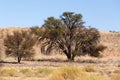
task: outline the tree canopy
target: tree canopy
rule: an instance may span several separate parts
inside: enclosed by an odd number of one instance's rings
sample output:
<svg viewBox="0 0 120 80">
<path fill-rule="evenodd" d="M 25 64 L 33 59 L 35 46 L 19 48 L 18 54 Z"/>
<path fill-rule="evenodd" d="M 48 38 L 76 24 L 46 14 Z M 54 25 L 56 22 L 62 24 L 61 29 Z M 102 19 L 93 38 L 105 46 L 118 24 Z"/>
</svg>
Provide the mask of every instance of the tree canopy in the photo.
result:
<svg viewBox="0 0 120 80">
<path fill-rule="evenodd" d="M 6 48 L 6 55 L 9 56 L 17 57 L 18 58 L 18 62 L 19 64 L 22 58 L 26 58 L 29 57 L 27 58 L 33 57 L 34 53 L 33 45 L 34 46 L 36 42 L 36 40 L 33 35 L 29 32 L 25 31 L 21 31 L 21 32 L 16 31 L 12 33 L 14 34 L 13 35 L 9 35 L 9 33 L 4 40 L 4 44 Z"/>
<path fill-rule="evenodd" d="M 84 22 L 82 20 L 82 15 L 80 14 L 76 14 L 72 12 L 65 12 L 59 17 L 61 18 L 57 19 L 53 17 L 48 17 L 45 21 L 42 27 L 43 28 L 35 27 L 30 29 L 39 37 L 39 41 L 42 41 L 41 50 L 47 54 L 51 53 L 49 52 L 55 49 L 58 49 L 67 56 L 68 60 L 74 60 L 75 56 L 89 54 L 91 56 L 99 56 L 101 50 L 102 52 L 105 48 L 105 46 L 101 45 L 99 45 L 99 41 L 100 35 L 98 30 L 94 28 L 88 28 L 84 26 Z M 45 30 L 42 30 L 43 29 Z"/>
</svg>

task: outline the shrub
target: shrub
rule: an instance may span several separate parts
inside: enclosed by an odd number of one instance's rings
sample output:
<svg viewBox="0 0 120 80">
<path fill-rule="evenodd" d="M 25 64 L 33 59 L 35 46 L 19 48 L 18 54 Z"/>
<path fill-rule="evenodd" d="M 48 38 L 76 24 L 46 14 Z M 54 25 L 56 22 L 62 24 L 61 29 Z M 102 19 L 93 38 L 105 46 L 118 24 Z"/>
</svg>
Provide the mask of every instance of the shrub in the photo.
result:
<svg viewBox="0 0 120 80">
<path fill-rule="evenodd" d="M 35 45 L 36 41 L 36 39 L 33 34 L 29 33 L 31 32 L 22 31 L 20 32 L 16 31 L 12 33 L 14 34 L 13 35 L 9 35 L 9 33 L 7 36 L 4 40 L 4 45 L 6 48 L 6 55 L 8 56 L 17 57 L 18 61 L 19 64 L 22 58 L 29 58 L 33 57 L 34 53 L 35 55 L 33 47 Z"/>
</svg>

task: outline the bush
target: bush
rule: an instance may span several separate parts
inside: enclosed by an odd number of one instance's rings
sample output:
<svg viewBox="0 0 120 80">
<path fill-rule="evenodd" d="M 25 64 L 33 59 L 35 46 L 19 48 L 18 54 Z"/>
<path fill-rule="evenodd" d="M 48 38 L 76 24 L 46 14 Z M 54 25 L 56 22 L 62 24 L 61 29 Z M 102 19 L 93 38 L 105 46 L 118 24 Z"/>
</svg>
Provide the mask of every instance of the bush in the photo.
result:
<svg viewBox="0 0 120 80">
<path fill-rule="evenodd" d="M 21 32 L 16 31 L 12 33 L 14 34 L 12 35 L 8 34 L 4 40 L 4 45 L 6 48 L 5 49 L 7 57 L 8 56 L 17 57 L 18 61 L 19 64 L 21 60 L 23 58 L 29 58 L 33 57 L 35 53 L 34 52 L 33 46 L 34 46 L 36 42 L 36 37 L 35 39 L 34 35 L 29 32 L 25 31 L 21 31 Z"/>
</svg>

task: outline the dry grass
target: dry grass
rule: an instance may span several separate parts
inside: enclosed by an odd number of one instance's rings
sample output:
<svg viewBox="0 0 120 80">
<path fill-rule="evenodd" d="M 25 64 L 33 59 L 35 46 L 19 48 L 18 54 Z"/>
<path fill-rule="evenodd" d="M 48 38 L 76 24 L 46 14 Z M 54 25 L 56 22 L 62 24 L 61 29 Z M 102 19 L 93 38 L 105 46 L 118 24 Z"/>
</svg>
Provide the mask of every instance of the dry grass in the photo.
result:
<svg viewBox="0 0 120 80">
<path fill-rule="evenodd" d="M 104 75 L 101 75 L 103 76 L 92 73 L 88 73 L 82 70 L 82 68 L 75 67 L 73 66 L 65 66 L 67 67 L 63 67 L 56 70 L 46 79 L 49 80 L 109 80 L 107 76 L 106 78 Z"/>
<path fill-rule="evenodd" d="M 111 76 L 111 80 L 120 80 L 120 72 L 119 74 L 115 74 Z"/>
<path fill-rule="evenodd" d="M 0 75 L 5 76 L 15 76 L 17 72 L 17 71 L 18 70 L 14 69 L 10 68 L 12 69 L 4 69 L 0 70 Z"/>
<path fill-rule="evenodd" d="M 105 45 L 106 47 L 107 45 L 107 49 L 103 52 L 103 55 L 107 57 L 108 56 L 120 56 L 119 52 L 120 54 L 120 33 L 108 32 L 102 32 L 100 33 L 101 35 L 100 43 Z"/>
<path fill-rule="evenodd" d="M 48 76 L 48 80 L 74 80 L 78 78 L 80 76 L 87 75 L 78 68 L 76 67 L 72 67 L 68 66 L 70 67 L 67 66 L 65 67 L 63 67 L 59 68 L 53 72 L 50 76 L 49 78 Z"/>
<path fill-rule="evenodd" d="M 83 70 L 87 72 L 96 72 L 97 70 L 94 66 L 88 65 L 84 67 Z"/>
<path fill-rule="evenodd" d="M 53 72 L 53 69 L 47 68 L 48 67 L 43 67 L 38 69 L 37 69 L 35 73 L 38 77 L 46 77 Z"/>
<path fill-rule="evenodd" d="M 5 68 L 5 67 L 0 70 L 0 80 L 22 80 L 20 79 L 25 80 L 120 80 L 120 73 L 119 69 L 114 70 L 109 76 L 103 69 L 98 68 L 94 68 L 94 67 L 90 65 L 82 67 L 78 66 L 74 65 L 76 66 L 72 66 L 68 65 L 69 66 L 57 67 L 47 67 L 33 68 L 25 67 L 27 68 L 22 67 L 24 68 L 13 68 L 15 69 Z M 102 73 L 99 71 L 103 71 L 104 74 L 100 74 Z"/>
<path fill-rule="evenodd" d="M 67 59 L 65 55 L 59 55 L 55 52 L 52 52 L 56 55 L 49 55 L 47 56 L 40 54 L 40 51 L 38 46 L 35 46 L 36 52 L 35 58 L 31 61 L 26 61 L 22 60 L 22 64 L 17 64 L 13 62 L 16 62 L 16 59 L 12 58 L 9 57 L 9 58 L 4 55 L 3 38 L 5 37 L 6 33 L 12 34 L 13 31 L 18 30 L 18 31 L 23 29 L 17 28 L 11 28 L 7 29 L 0 29 L 0 34 L 2 34 L 0 40 L 0 45 L 2 53 L 0 53 L 4 62 L 2 65 L 3 65 L 0 70 L 0 80 L 120 80 L 120 58 L 119 60 L 120 54 L 120 33 L 106 32 L 100 32 L 101 36 L 100 43 L 105 45 L 108 48 L 102 53 L 104 57 L 100 58 L 95 58 L 86 56 L 84 57 L 77 57 L 75 58 L 75 62 L 68 62 L 66 61 Z M 25 30 L 27 30 L 26 28 Z"/>
<path fill-rule="evenodd" d="M 19 72 L 20 74 L 21 72 L 22 76 L 24 76 L 27 77 L 25 76 L 29 77 L 34 76 L 34 74 L 33 70 L 26 68 L 22 68 L 24 69 L 20 69 Z"/>
<path fill-rule="evenodd" d="M 103 74 L 102 76 L 99 74 L 91 73 L 87 73 L 89 72 L 84 71 L 82 67 L 70 66 L 63 66 L 65 67 L 51 68 L 47 68 L 49 67 L 44 68 L 40 68 L 36 69 L 32 70 L 34 69 L 25 68 L 27 69 L 19 69 L 21 68 L 17 69 L 2 69 L 2 74 L 0 76 L 1 77 L 0 80 L 22 80 L 20 79 L 25 80 L 107 80 L 108 78 L 109 77 L 105 77 Z M 11 74 L 11 72 L 13 73 L 14 71 L 14 74 L 10 75 L 2 75 L 5 74 Z M 39 76 L 38 75 L 38 74 L 40 75 L 40 74 L 44 76 Z M 31 75 L 32 72 L 33 75 Z M 30 75 L 28 76 L 29 73 Z M 36 73 L 37 71 L 37 75 Z M 22 72 L 22 76 L 21 74 Z M 43 74 L 44 72 L 44 75 Z"/>
</svg>

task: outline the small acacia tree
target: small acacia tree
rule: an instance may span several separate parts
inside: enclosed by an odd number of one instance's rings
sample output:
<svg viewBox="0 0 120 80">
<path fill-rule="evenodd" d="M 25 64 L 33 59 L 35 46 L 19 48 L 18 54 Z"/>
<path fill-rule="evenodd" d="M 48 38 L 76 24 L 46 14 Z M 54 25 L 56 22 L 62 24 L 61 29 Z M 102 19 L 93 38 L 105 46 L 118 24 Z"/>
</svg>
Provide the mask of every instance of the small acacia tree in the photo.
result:
<svg viewBox="0 0 120 80">
<path fill-rule="evenodd" d="M 94 28 L 86 28 L 83 24 L 85 23 L 82 20 L 82 15 L 80 14 L 75 14 L 72 12 L 64 12 L 60 17 L 59 19 L 53 18 L 55 17 L 50 17 L 46 20 L 45 21 L 44 26 L 43 24 L 42 28 L 36 27 L 31 28 L 31 29 L 38 37 L 42 44 L 41 45 L 41 50 L 47 54 L 49 54 L 51 50 L 55 49 L 59 49 L 67 56 L 68 60 L 74 60 L 75 56 L 80 55 L 89 54 L 91 56 L 99 56 L 99 52 L 104 50 L 105 48 L 104 46 L 100 45 L 98 45 L 99 41 L 100 35 L 98 30 Z"/>
<path fill-rule="evenodd" d="M 29 58 L 33 57 L 34 53 L 33 45 L 34 47 L 36 40 L 34 37 L 34 35 L 33 35 L 29 32 L 25 31 L 17 32 L 19 31 L 15 31 L 14 30 L 13 35 L 9 35 L 9 33 L 4 40 L 4 44 L 6 48 L 6 55 L 9 56 L 17 57 L 18 59 L 18 63 L 20 63 L 21 59 L 24 58 Z"/>
</svg>

